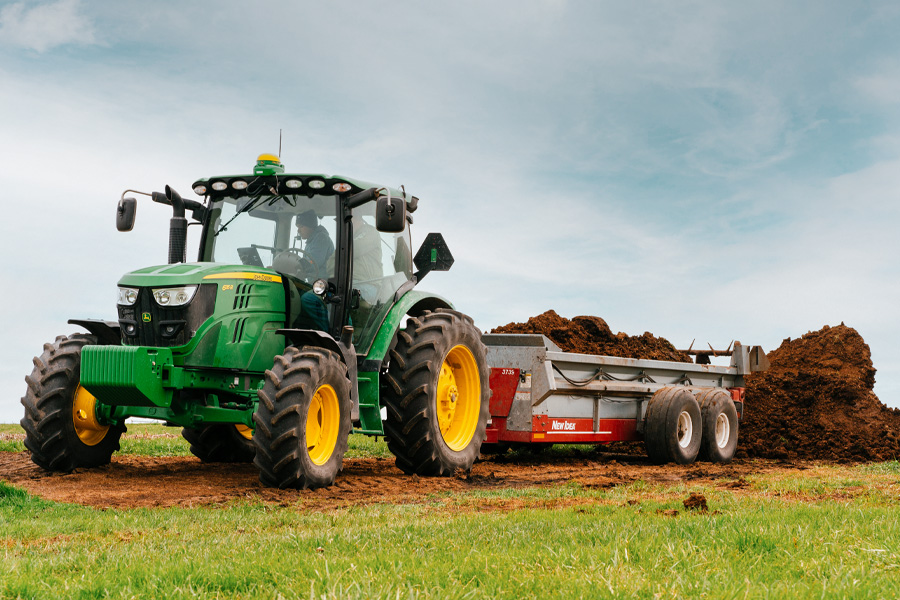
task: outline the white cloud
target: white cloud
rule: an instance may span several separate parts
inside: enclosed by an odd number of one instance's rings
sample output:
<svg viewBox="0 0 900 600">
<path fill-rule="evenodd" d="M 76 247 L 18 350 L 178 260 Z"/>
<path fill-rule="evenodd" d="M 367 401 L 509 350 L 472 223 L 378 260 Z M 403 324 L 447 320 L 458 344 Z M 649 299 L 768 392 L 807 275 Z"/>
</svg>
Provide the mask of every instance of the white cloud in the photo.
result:
<svg viewBox="0 0 900 600">
<path fill-rule="evenodd" d="M 60 0 L 56 2 L 46 3 L 31 7 L 22 2 L 9 4 L 0 9 L 0 44 L 23 48 L 41 53 L 66 44 L 91 45 L 96 43 L 94 27 L 90 19 L 81 13 L 80 0 Z"/>
<path fill-rule="evenodd" d="M 900 69 L 893 69 L 892 72 L 875 74 L 861 77 L 856 80 L 856 85 L 859 90 L 869 98 L 879 103 L 895 105 L 900 101 Z"/>
</svg>

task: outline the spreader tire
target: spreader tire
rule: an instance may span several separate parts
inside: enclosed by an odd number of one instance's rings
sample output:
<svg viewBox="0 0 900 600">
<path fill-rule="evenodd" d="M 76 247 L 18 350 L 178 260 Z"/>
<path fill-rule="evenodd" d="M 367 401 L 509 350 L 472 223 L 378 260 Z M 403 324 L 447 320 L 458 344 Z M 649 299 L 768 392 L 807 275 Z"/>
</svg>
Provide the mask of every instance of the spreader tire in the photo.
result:
<svg viewBox="0 0 900 600">
<path fill-rule="evenodd" d="M 70 336 L 60 336 L 52 343 L 45 344 L 43 354 L 33 359 L 35 367 L 31 375 L 26 376 L 27 390 L 21 402 L 25 408 L 25 416 L 20 422 L 26 434 L 24 443 L 34 463 L 49 471 L 70 472 L 76 468 L 101 466 L 109 463 L 113 452 L 119 450 L 119 440 L 126 427 L 122 425 L 108 425 L 98 421 L 95 410 L 96 400 L 80 383 L 81 352 L 84 346 L 98 343 L 94 335 L 74 334 Z"/>
<path fill-rule="evenodd" d="M 699 456 L 701 460 L 707 460 L 714 463 L 730 463 L 736 451 L 738 440 L 738 415 L 731 396 L 723 390 L 717 389 L 703 391 L 698 398 L 698 402 L 701 408 L 702 426 L 702 438 Z"/>
<path fill-rule="evenodd" d="M 312 489 L 331 485 L 342 468 L 342 460 L 347 447 L 351 424 L 350 384 L 346 366 L 335 352 L 319 347 L 287 347 L 284 355 L 276 356 L 272 369 L 266 371 L 263 389 L 258 392 L 260 403 L 254 416 L 255 428 L 252 437 L 257 449 L 254 462 L 259 469 L 260 480 L 266 487 Z"/>
<path fill-rule="evenodd" d="M 239 426 L 232 424 L 216 424 L 193 428 L 182 428 L 182 435 L 190 444 L 190 452 L 205 462 L 244 463 L 252 462 L 255 456 L 256 448 L 253 442 L 249 428 Z"/>
<path fill-rule="evenodd" d="M 671 462 L 679 464 L 689 464 L 695 461 L 699 451 L 702 437 L 700 408 L 694 396 L 687 390 L 668 386 L 657 391 L 649 402 L 646 415 L 644 436 L 647 454 L 654 463 L 661 464 Z"/>
<path fill-rule="evenodd" d="M 490 394 L 488 369 L 480 333 L 470 317 L 447 308 L 408 318 L 406 329 L 398 331 L 395 347 L 391 350 L 389 368 L 385 378 L 384 397 L 387 413 L 385 428 L 389 448 L 396 458 L 396 466 L 406 473 L 430 476 L 448 476 L 459 470 L 470 470 L 484 441 Z"/>
</svg>

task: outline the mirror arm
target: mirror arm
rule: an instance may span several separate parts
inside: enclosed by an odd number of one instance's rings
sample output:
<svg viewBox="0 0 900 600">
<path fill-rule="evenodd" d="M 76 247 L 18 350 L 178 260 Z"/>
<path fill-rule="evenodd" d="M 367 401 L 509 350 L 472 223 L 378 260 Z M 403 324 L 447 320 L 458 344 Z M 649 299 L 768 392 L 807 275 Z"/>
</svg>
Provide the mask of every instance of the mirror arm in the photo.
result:
<svg viewBox="0 0 900 600">
<path fill-rule="evenodd" d="M 345 199 L 345 204 L 347 208 L 352 209 L 374 200 L 378 197 L 378 192 L 379 188 L 370 188 Z"/>
</svg>

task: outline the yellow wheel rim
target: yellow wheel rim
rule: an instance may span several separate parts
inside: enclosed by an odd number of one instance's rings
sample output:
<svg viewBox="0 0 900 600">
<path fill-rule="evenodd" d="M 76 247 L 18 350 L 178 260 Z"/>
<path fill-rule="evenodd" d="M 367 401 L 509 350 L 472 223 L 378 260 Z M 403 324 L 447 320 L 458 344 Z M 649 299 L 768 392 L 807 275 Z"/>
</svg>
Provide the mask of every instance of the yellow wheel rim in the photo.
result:
<svg viewBox="0 0 900 600">
<path fill-rule="evenodd" d="M 74 394 L 73 409 L 73 420 L 75 431 L 81 442 L 89 446 L 94 446 L 100 443 L 105 437 L 110 427 L 99 424 L 96 415 L 96 398 L 88 391 L 79 384 Z"/>
<path fill-rule="evenodd" d="M 457 345 L 451 349 L 442 365 L 438 380 L 436 399 L 436 410 L 441 434 L 448 447 L 454 451 L 461 451 L 470 443 L 477 427 L 481 406 L 481 387 L 477 364 L 470 349 L 462 345 Z"/>
<path fill-rule="evenodd" d="M 323 385 L 318 388 L 311 400 L 307 416 L 306 433 L 306 441 L 308 453 L 313 463 L 317 465 L 323 465 L 329 460 L 333 453 L 337 443 L 340 417 L 338 397 L 333 387 L 329 385 Z"/>
<path fill-rule="evenodd" d="M 245 425 L 241 424 L 235 424 L 235 428 L 240 435 L 246 439 L 251 441 L 253 434 L 253 430 L 249 427 Z"/>
</svg>

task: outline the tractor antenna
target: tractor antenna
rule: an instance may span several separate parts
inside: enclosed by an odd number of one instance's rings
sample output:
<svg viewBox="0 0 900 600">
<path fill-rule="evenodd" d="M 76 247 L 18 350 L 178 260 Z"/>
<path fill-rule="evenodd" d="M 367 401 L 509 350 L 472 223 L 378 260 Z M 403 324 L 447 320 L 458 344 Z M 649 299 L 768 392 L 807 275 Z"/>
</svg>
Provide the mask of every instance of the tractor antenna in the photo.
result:
<svg viewBox="0 0 900 600">
<path fill-rule="evenodd" d="M 282 145 L 282 129 L 279 129 L 279 149 L 278 153 L 279 161 L 281 157 Z"/>
</svg>

